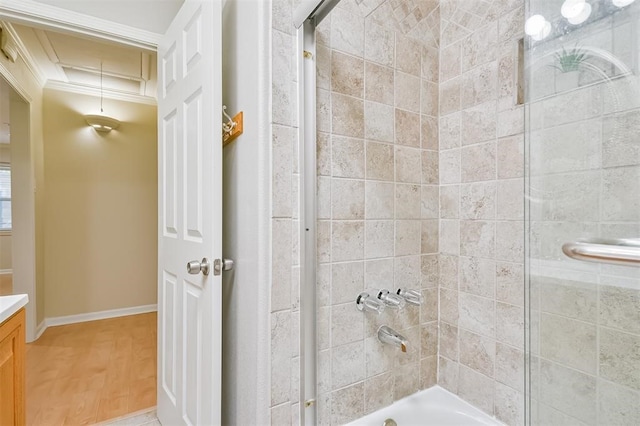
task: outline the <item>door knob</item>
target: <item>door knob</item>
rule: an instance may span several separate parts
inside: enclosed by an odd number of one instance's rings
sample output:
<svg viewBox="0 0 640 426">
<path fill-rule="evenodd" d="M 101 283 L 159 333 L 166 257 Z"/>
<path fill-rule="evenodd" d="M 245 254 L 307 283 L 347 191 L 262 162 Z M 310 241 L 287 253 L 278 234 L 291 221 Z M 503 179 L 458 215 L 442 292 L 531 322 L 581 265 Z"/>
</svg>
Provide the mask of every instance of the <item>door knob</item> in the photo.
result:
<svg viewBox="0 0 640 426">
<path fill-rule="evenodd" d="M 205 275 L 209 274 L 210 265 L 207 258 L 203 258 L 202 261 L 191 261 L 187 263 L 187 270 L 189 274 L 193 274 L 195 275 L 201 272 Z"/>
<path fill-rule="evenodd" d="M 214 275 L 220 275 L 222 271 L 228 271 L 233 270 L 234 266 L 234 261 L 230 259 L 215 259 L 213 265 Z"/>
</svg>

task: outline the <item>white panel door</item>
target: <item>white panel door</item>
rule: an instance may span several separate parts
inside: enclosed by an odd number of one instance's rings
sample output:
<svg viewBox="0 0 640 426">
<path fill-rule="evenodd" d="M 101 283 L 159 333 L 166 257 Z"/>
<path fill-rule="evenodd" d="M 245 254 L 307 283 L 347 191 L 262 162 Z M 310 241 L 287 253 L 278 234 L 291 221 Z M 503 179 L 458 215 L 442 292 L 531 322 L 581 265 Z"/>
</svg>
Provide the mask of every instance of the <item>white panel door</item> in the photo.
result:
<svg viewBox="0 0 640 426">
<path fill-rule="evenodd" d="M 214 259 L 221 259 L 222 144 L 221 139 L 221 4 L 219 0 L 200 1 L 186 0 L 158 47 L 159 221 L 158 322 L 158 393 L 157 408 L 159 421 L 165 425 L 211 425 L 220 423 L 221 373 L 221 277 L 214 272 Z M 209 273 L 187 273 L 188 261 L 199 261 L 206 257 L 210 264 Z"/>
</svg>

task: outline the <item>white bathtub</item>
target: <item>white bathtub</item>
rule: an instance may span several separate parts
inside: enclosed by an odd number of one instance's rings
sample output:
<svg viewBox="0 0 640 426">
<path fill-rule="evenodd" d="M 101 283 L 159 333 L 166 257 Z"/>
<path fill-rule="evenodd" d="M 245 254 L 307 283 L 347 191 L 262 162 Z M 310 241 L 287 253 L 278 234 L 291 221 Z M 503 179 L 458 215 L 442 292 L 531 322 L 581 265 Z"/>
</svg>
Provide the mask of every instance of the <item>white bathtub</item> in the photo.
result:
<svg viewBox="0 0 640 426">
<path fill-rule="evenodd" d="M 409 396 L 387 407 L 372 413 L 353 422 L 348 425 L 369 425 L 382 426 L 386 419 L 393 419 L 400 426 L 426 425 L 424 426 L 473 426 L 480 425 L 503 426 L 503 424 L 463 400 L 457 396 L 438 386 L 427 389 Z"/>
</svg>

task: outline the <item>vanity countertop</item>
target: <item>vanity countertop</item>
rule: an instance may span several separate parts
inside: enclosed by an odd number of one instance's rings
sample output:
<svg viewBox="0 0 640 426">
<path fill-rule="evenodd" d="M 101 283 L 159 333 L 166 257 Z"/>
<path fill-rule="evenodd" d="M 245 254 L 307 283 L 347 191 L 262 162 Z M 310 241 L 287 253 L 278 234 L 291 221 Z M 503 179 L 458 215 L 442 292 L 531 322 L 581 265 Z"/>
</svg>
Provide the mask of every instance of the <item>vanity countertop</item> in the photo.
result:
<svg viewBox="0 0 640 426">
<path fill-rule="evenodd" d="M 0 296 L 0 324 L 2 323 L 18 311 L 18 310 L 26 305 L 28 301 L 28 294 L 19 294 L 17 295 Z"/>
</svg>

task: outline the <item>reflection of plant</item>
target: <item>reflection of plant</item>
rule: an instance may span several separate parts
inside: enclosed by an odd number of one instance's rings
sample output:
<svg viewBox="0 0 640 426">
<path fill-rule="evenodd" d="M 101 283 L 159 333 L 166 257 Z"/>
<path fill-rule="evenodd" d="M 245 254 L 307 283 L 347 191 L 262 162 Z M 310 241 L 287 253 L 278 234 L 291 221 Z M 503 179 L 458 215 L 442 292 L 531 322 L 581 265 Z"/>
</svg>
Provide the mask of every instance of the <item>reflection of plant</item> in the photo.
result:
<svg viewBox="0 0 640 426">
<path fill-rule="evenodd" d="M 590 57 L 583 49 L 581 49 L 576 45 L 575 47 L 568 51 L 563 47 L 562 49 L 562 53 L 555 53 L 554 57 L 555 57 L 556 64 L 552 65 L 552 66 L 560 71 L 560 72 L 565 73 L 573 71 L 577 71 L 580 67 L 582 63 Z"/>
</svg>

